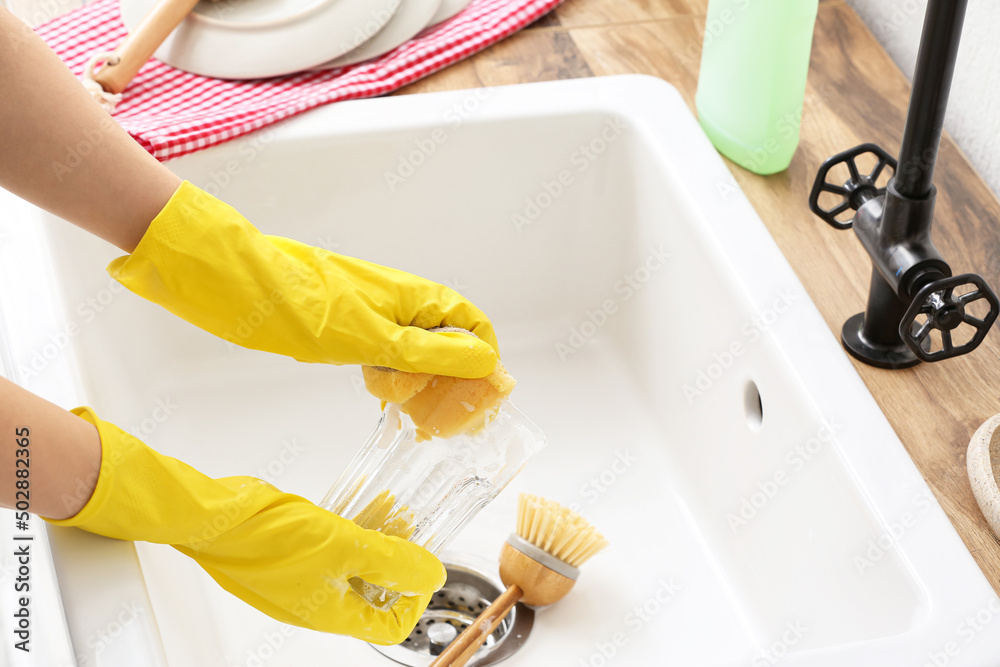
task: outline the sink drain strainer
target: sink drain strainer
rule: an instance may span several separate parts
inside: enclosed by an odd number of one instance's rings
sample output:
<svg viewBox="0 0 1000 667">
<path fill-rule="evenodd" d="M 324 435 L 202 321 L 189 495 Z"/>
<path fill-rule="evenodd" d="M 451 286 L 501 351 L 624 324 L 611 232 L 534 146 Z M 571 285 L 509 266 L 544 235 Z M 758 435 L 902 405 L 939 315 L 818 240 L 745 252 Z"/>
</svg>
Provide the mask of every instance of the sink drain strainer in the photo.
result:
<svg viewBox="0 0 1000 667">
<path fill-rule="evenodd" d="M 378 652 L 399 663 L 413 667 L 425 667 L 495 599 L 502 593 L 501 582 L 485 574 L 466 558 L 459 562 L 444 561 L 448 574 L 446 585 L 434 595 L 426 611 L 409 636 L 400 644 L 392 646 L 373 646 Z M 483 667 L 497 663 L 514 653 L 526 640 L 533 624 L 534 611 L 519 603 L 487 639 L 469 663 L 469 667 Z"/>
</svg>

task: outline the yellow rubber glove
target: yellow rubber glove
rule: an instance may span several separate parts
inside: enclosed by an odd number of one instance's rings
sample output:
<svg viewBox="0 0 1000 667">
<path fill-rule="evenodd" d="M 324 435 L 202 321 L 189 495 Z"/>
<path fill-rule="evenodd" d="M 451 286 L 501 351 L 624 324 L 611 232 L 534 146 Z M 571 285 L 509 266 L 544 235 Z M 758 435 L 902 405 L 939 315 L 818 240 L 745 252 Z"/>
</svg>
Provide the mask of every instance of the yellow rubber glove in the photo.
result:
<svg viewBox="0 0 1000 667">
<path fill-rule="evenodd" d="M 128 289 L 205 330 L 240 346 L 292 356 L 300 361 L 383 366 L 405 371 L 475 378 L 491 374 L 498 357 L 497 341 L 490 321 L 479 309 L 448 287 L 397 270 L 337 254 L 282 237 L 263 235 L 233 208 L 185 181 L 152 223 L 133 253 L 110 262 L 108 272 Z M 479 339 L 458 333 L 432 333 L 425 330 L 445 324 L 473 331 Z"/>
<path fill-rule="evenodd" d="M 430 601 L 431 595 L 444 584 L 447 574 L 439 559 L 421 547 L 401 539 L 362 528 L 298 496 L 282 492 L 256 477 L 209 478 L 181 461 L 160 454 L 112 424 L 100 420 L 89 407 L 72 410 L 98 428 L 102 445 L 102 461 L 96 489 L 84 508 L 72 518 L 61 520 L 44 519 L 53 525 L 70 526 L 117 539 L 168 544 L 195 560 L 224 589 L 281 622 L 321 631 L 349 635 L 378 644 L 397 644 L 407 637 Z M 387 611 L 378 611 L 352 590 L 348 582 L 353 576 L 406 594 Z"/>
</svg>

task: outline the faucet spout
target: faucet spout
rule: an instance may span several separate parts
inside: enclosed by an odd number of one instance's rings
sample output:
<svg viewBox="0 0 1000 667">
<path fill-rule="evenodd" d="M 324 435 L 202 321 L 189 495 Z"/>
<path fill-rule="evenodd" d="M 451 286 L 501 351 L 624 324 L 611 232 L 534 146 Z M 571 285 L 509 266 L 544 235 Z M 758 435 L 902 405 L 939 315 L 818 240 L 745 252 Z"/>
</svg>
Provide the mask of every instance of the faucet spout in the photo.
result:
<svg viewBox="0 0 1000 667">
<path fill-rule="evenodd" d="M 929 0 L 925 16 L 922 35 L 912 82 L 912 89 L 898 161 L 899 167 L 894 177 L 897 190 L 902 197 L 913 200 L 925 199 L 932 194 L 932 181 L 967 5 L 967 0 Z"/>
</svg>

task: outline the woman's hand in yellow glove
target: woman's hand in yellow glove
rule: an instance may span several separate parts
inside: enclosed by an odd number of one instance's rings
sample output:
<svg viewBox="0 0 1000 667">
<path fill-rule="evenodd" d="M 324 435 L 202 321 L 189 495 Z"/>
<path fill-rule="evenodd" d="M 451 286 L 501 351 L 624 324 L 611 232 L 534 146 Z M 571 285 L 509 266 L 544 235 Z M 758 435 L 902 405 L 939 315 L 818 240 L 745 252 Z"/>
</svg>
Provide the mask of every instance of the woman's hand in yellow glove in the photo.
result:
<svg viewBox="0 0 1000 667">
<path fill-rule="evenodd" d="M 286 238 L 263 235 L 233 208 L 185 181 L 151 224 L 132 254 L 111 262 L 107 271 L 127 288 L 205 330 L 241 346 L 287 355 L 302 361 L 391 367 L 398 370 L 471 378 L 485 377 L 493 370 L 498 358 L 498 344 L 490 321 L 477 307 L 446 286 L 397 270 L 340 255 Z M 452 326 L 472 331 L 476 336 L 425 331 L 438 326 Z"/>
<path fill-rule="evenodd" d="M 47 521 L 118 539 L 169 544 L 195 560 L 224 589 L 277 620 L 318 631 L 349 635 L 374 643 L 391 644 L 403 641 L 418 621 L 433 593 L 445 583 L 446 573 L 440 561 L 428 551 L 402 539 L 364 529 L 300 497 L 280 491 L 253 476 L 211 479 L 180 461 L 157 453 L 133 436 L 100 419 L 87 407 L 72 411 L 98 428 L 102 453 L 99 478 L 92 497 L 78 514 L 68 519 Z M 352 589 L 347 580 L 355 577 L 405 594 L 387 611 L 378 611 Z"/>
</svg>

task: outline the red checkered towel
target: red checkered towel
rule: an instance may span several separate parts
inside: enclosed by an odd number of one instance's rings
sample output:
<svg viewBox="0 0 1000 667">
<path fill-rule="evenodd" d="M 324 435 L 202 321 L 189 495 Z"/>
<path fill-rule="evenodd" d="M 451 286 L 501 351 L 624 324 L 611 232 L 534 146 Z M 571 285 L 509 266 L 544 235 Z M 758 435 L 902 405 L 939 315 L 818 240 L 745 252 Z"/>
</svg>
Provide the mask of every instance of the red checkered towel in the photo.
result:
<svg viewBox="0 0 1000 667">
<path fill-rule="evenodd" d="M 117 120 L 144 148 L 161 161 L 191 153 L 238 137 L 320 105 L 343 100 L 377 96 L 388 93 L 469 56 L 514 33 L 558 6 L 564 0 L 474 0 L 466 9 L 452 19 L 431 28 L 391 52 L 375 60 L 345 68 L 246 81 L 220 80 L 180 71 L 154 59 L 147 63 L 133 80 L 113 114 Z M 113 51 L 127 35 L 120 18 L 118 0 L 97 0 L 36 28 L 38 33 L 77 76 L 81 76 L 88 59 L 96 53 Z"/>
</svg>

